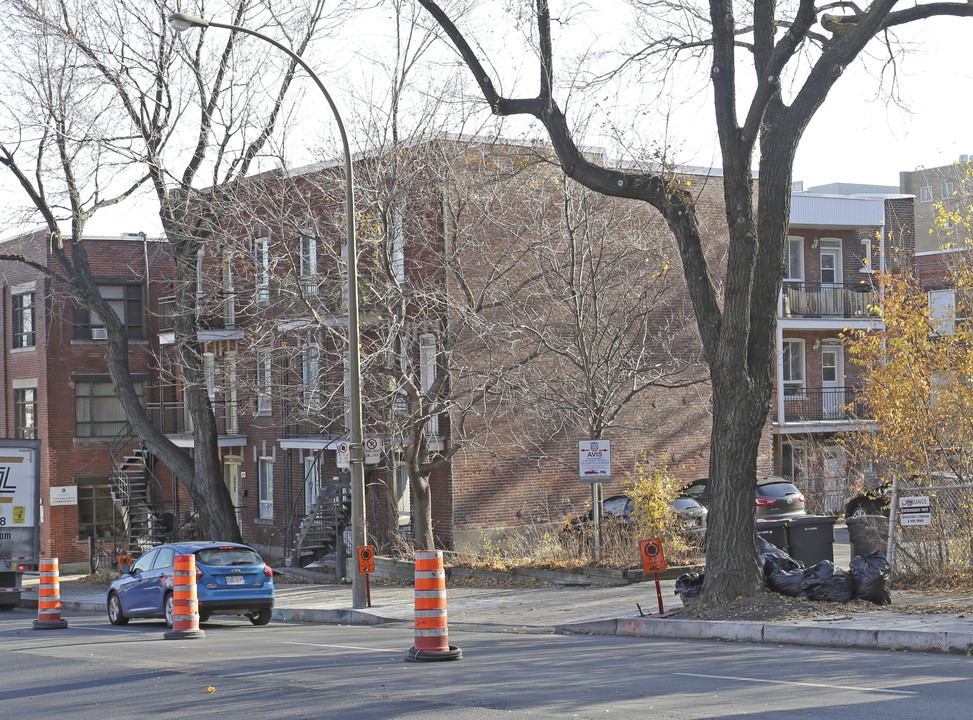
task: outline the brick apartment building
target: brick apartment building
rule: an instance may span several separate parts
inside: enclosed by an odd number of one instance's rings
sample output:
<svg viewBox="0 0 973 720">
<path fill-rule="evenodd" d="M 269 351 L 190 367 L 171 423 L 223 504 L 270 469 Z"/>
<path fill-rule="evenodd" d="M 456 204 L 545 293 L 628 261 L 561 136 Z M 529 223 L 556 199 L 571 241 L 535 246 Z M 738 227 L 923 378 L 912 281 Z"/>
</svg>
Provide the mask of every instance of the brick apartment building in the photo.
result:
<svg viewBox="0 0 973 720">
<path fill-rule="evenodd" d="M 549 355 L 516 365 L 527 343 L 520 329 L 539 303 L 533 241 L 559 234 L 558 177 L 534 172 L 524 149 L 457 141 L 408 159 L 409 183 L 379 163 L 359 162 L 359 231 L 365 436 L 377 444 L 365 463 L 368 538 L 381 547 L 398 531 L 408 532 L 411 493 L 404 462 L 406 420 L 423 417 L 436 541 L 444 547 L 476 546 L 486 537 L 519 525 L 558 522 L 591 506 L 591 487 L 578 479 L 577 443 L 589 433 L 526 390 L 559 366 Z M 319 167 L 254 177 L 200 257 L 198 311 L 207 387 L 217 418 L 224 480 L 233 500 L 244 537 L 277 561 L 308 562 L 332 550 L 347 518 L 342 442 L 346 439 L 345 309 L 342 273 L 343 193 L 339 168 Z M 817 511 L 832 510 L 847 468 L 832 440 L 852 422 L 842 408 L 853 399 L 856 379 L 843 360 L 838 333 L 845 327 L 874 327 L 872 270 L 912 252 L 911 198 L 795 195 L 787 277 L 780 301 L 778 394 L 759 453 L 759 470 L 794 477 Z M 119 503 L 110 480 L 139 449 L 117 450 L 113 466 L 111 440 L 126 425 L 120 416 L 91 428 L 83 411 L 84 393 L 104 390 L 104 356 L 95 329 L 66 311 L 67 296 L 32 271 L 4 263 L 5 343 L 23 343 L 25 294 L 34 282 L 34 350 L 19 346 L 5 350 L 4 436 L 33 431 L 43 442 L 44 485 L 77 484 L 79 507 L 51 509 L 45 549 L 67 561 L 83 559 L 88 535 L 118 532 L 118 527 L 92 527 Z M 667 362 L 701 383 L 662 382 L 625 406 L 604 436 L 613 442 L 613 477 L 603 494 L 620 494 L 642 457 L 660 464 L 687 481 L 708 473 L 710 391 L 694 344 L 695 330 L 674 244 L 660 219 L 648 208 L 605 199 L 591 217 L 621 213 L 612 233 L 645 252 L 637 264 L 654 269 L 635 284 L 648 284 L 669 273 L 646 324 L 671 341 Z M 142 303 L 144 344 L 133 347 L 133 366 L 145 377 L 146 399 L 160 426 L 177 444 L 191 448 L 191 420 L 183 410 L 181 380 L 167 313 L 171 292 L 165 244 L 133 239 L 96 241 L 99 277 L 122 288 L 127 313 Z M 726 235 L 720 172 L 702 169 L 691 178 L 715 274 L 725 265 Z M 170 480 L 155 479 L 163 527 L 178 533 L 192 509 Z M 505 370 L 491 380 L 508 384 L 494 395 L 477 393 L 478 384 L 495 366 Z M 48 399 L 53 386 L 66 398 L 57 407 L 74 408 L 73 417 L 52 418 Z M 36 398 L 36 430 L 23 428 L 29 398 Z M 476 314 L 458 298 L 481 298 Z M 33 252 L 43 254 L 43 237 L 32 235 Z M 478 323 L 477 333 L 458 331 Z"/>
<path fill-rule="evenodd" d="M 42 552 L 72 563 L 88 559 L 88 537 L 107 540 L 121 533 L 121 517 L 115 505 L 110 480 L 115 462 L 113 452 L 118 434 L 128 425 L 109 379 L 105 358 L 106 336 L 98 318 L 75 306 L 65 286 L 44 273 L 19 262 L 3 262 L 0 271 L 3 328 L 0 363 L 3 391 L 0 395 L 0 432 L 4 438 L 41 439 Z M 91 268 L 101 289 L 127 327 L 130 337 L 129 361 L 138 392 L 148 400 L 159 380 L 154 360 L 158 331 L 155 310 L 159 297 L 166 292 L 172 272 L 166 244 L 137 235 L 117 238 L 93 237 L 83 240 Z M 49 250 L 49 234 L 37 232 L 4 242 L 4 252 L 21 254 L 38 265 L 57 271 Z M 51 489 L 66 486 L 77 489 L 77 504 L 50 506 Z M 164 495 L 172 496 L 172 483 L 161 467 L 157 499 L 162 504 Z"/>
</svg>

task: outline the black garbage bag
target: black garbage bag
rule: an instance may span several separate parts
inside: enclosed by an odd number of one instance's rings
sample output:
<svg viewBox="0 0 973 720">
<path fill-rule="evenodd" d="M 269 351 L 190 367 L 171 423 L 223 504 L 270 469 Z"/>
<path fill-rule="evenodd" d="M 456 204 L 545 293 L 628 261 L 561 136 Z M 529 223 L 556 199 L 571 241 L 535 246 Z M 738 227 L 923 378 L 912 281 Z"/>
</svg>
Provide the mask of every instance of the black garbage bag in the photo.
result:
<svg viewBox="0 0 973 720">
<path fill-rule="evenodd" d="M 758 544 L 764 576 L 768 589 L 774 592 L 791 597 L 803 596 L 804 576 L 804 564 L 791 557 L 785 552 L 763 538 L 758 536 Z"/>
<path fill-rule="evenodd" d="M 844 603 L 850 601 L 853 596 L 853 586 L 851 576 L 845 571 L 835 567 L 831 561 L 824 560 L 804 570 L 804 588 L 805 596 L 811 600 Z"/>
<path fill-rule="evenodd" d="M 768 589 L 779 594 L 791 597 L 805 597 L 805 571 L 803 567 L 793 569 L 783 569 L 779 568 L 773 570 L 765 576 Z M 768 567 L 765 563 L 765 572 Z"/>
<path fill-rule="evenodd" d="M 850 562 L 850 573 L 853 585 L 853 594 L 855 598 L 870 601 L 876 604 L 885 605 L 891 604 L 891 599 L 889 587 L 890 581 L 890 564 L 883 552 L 876 550 L 864 557 L 857 556 Z"/>
<path fill-rule="evenodd" d="M 675 585 L 675 594 L 679 595 L 684 607 L 697 600 L 702 591 L 705 573 L 691 572 L 680 575 L 677 579 Z"/>
</svg>

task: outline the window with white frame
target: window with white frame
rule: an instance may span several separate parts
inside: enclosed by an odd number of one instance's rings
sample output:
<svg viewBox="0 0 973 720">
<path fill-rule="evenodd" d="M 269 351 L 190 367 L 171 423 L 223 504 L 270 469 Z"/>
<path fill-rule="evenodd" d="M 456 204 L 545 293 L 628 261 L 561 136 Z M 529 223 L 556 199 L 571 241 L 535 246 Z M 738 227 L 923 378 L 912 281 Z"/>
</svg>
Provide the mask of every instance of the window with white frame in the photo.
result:
<svg viewBox="0 0 973 720">
<path fill-rule="evenodd" d="M 211 403 L 215 403 L 217 391 L 216 376 L 216 361 L 214 353 L 203 353 L 203 368 L 207 394 Z"/>
<path fill-rule="evenodd" d="M 932 185 L 920 186 L 920 203 L 928 203 L 932 202 Z"/>
<path fill-rule="evenodd" d="M 796 396 L 802 394 L 805 383 L 805 345 L 803 340 L 797 339 L 783 340 L 783 351 L 782 356 L 784 396 Z"/>
<path fill-rule="evenodd" d="M 952 182 L 946 182 L 941 185 L 941 199 L 945 200 L 951 198 L 954 193 L 954 186 Z"/>
<path fill-rule="evenodd" d="M 436 334 L 426 333 L 419 336 L 419 356 L 420 388 L 423 395 L 427 397 L 436 380 L 438 355 L 437 338 Z M 432 435 L 438 435 L 438 416 L 433 415 L 427 423 L 427 432 Z M 435 406 L 430 406 L 430 411 L 435 411 Z"/>
<path fill-rule="evenodd" d="M 273 457 L 260 457 L 258 460 L 258 491 L 259 513 L 258 517 L 261 519 L 272 519 L 274 515 L 273 498 Z"/>
<path fill-rule="evenodd" d="M 255 298 L 258 306 L 268 306 L 270 299 L 270 238 L 266 236 L 257 238 L 254 242 L 255 286 Z"/>
<path fill-rule="evenodd" d="M 303 380 L 303 391 L 304 403 L 308 409 L 319 409 L 321 405 L 320 380 L 320 350 L 312 337 L 305 345 L 302 350 Z"/>
<path fill-rule="evenodd" d="M 796 236 L 788 236 L 787 280 L 803 281 L 804 277 L 804 238 Z"/>
<path fill-rule="evenodd" d="M 317 290 L 317 239 L 309 235 L 302 235 L 299 239 L 299 274 L 301 281 L 301 288 L 304 293 L 311 295 L 316 294 Z"/>
<path fill-rule="evenodd" d="M 25 387 L 15 387 L 14 392 L 15 418 L 15 437 L 19 439 L 36 439 L 37 425 L 37 387 Z"/>
<path fill-rule="evenodd" d="M 144 339 L 143 298 L 143 286 L 137 283 L 115 284 L 99 284 L 98 288 L 102 297 L 113 310 L 127 331 L 129 339 Z M 79 305 L 74 305 L 74 340 L 106 340 L 108 336 L 102 320 L 98 316 Z"/>
<path fill-rule="evenodd" d="M 256 369 L 257 413 L 266 415 L 272 413 L 272 357 L 270 351 L 257 351 L 256 364 Z"/>
<path fill-rule="evenodd" d="M 861 239 L 862 257 L 862 266 L 860 270 L 862 272 L 873 272 L 871 257 L 871 238 L 867 236 Z"/>
<path fill-rule="evenodd" d="M 404 226 L 404 219 L 401 212 L 396 212 L 394 217 L 393 240 L 391 251 L 391 267 L 394 278 L 397 282 L 402 283 L 405 281 L 405 249 Z"/>
<path fill-rule="evenodd" d="M 110 378 L 106 376 L 79 377 L 74 376 L 76 408 L 76 437 L 91 437 L 108 438 L 115 437 L 126 425 L 128 421 Z M 133 384 L 134 390 L 144 406 L 145 382 L 139 381 Z"/>
<path fill-rule="evenodd" d="M 233 266 L 233 254 L 231 250 L 224 250 L 222 257 L 222 284 L 223 306 L 223 315 L 224 323 L 227 328 L 231 328 L 235 326 L 236 322 L 235 293 L 235 280 Z"/>
<path fill-rule="evenodd" d="M 803 487 L 803 480 L 806 475 L 807 461 L 807 451 L 805 442 L 795 441 L 784 441 L 781 447 L 781 475 L 793 483 Z"/>
</svg>

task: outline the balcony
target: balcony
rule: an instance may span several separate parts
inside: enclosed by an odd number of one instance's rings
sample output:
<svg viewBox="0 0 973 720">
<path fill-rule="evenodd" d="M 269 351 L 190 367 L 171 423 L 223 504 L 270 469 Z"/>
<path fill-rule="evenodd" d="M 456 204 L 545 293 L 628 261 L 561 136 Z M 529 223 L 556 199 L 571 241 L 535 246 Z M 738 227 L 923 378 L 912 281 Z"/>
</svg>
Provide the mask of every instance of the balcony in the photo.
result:
<svg viewBox="0 0 973 720">
<path fill-rule="evenodd" d="M 168 436 L 191 436 L 193 429 L 192 418 L 183 402 L 164 402 L 162 403 L 149 403 L 147 407 L 155 427 Z M 236 402 L 226 402 L 219 396 L 213 403 L 213 409 L 217 425 L 217 430 L 220 437 L 235 436 L 240 435 L 240 430 L 238 418 L 238 407 Z"/>
<path fill-rule="evenodd" d="M 791 318 L 878 318 L 879 293 L 876 289 L 867 284 L 857 283 L 840 284 L 812 283 L 785 281 L 782 289 L 781 300 L 781 309 L 782 317 Z"/>
<path fill-rule="evenodd" d="M 792 388 L 786 388 L 783 400 L 783 417 L 779 418 L 780 424 L 797 424 L 847 422 L 864 419 L 866 411 L 859 397 L 859 388 L 853 387 L 818 388 Z"/>
<path fill-rule="evenodd" d="M 237 317 L 235 301 L 235 295 L 231 293 L 226 293 L 219 300 L 218 307 L 215 313 L 206 312 L 204 308 L 197 307 L 197 311 L 201 313 L 198 322 L 200 330 L 224 330 L 228 331 L 235 330 L 237 326 Z M 173 319 L 175 312 L 176 300 L 174 296 L 159 298 L 158 305 L 159 325 L 160 333 L 169 333 L 174 331 Z"/>
<path fill-rule="evenodd" d="M 283 425 L 282 429 L 284 437 L 294 439 L 304 438 L 308 439 L 344 435 L 345 431 L 343 410 L 340 402 L 327 404 L 317 407 L 311 407 L 303 401 L 284 399 L 283 404 Z"/>
</svg>

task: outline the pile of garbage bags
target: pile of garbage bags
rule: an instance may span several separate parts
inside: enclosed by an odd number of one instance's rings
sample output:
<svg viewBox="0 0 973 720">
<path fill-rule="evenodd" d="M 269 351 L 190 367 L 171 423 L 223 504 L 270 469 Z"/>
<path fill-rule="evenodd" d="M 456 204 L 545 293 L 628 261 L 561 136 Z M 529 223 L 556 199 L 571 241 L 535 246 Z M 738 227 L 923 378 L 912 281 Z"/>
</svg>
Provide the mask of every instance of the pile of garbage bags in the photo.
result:
<svg viewBox="0 0 973 720">
<path fill-rule="evenodd" d="M 808 567 L 762 538 L 758 538 L 764 577 L 768 589 L 779 594 L 794 597 L 805 597 L 811 600 L 844 603 L 854 599 L 861 599 L 880 605 L 892 604 L 889 588 L 890 580 L 890 564 L 883 553 L 875 551 L 864 557 L 857 556 L 851 561 L 849 571 L 838 568 L 831 561 L 825 560 Z M 693 572 L 681 575 L 676 581 L 675 592 L 686 606 L 698 599 L 702 590 L 705 574 Z"/>
</svg>

